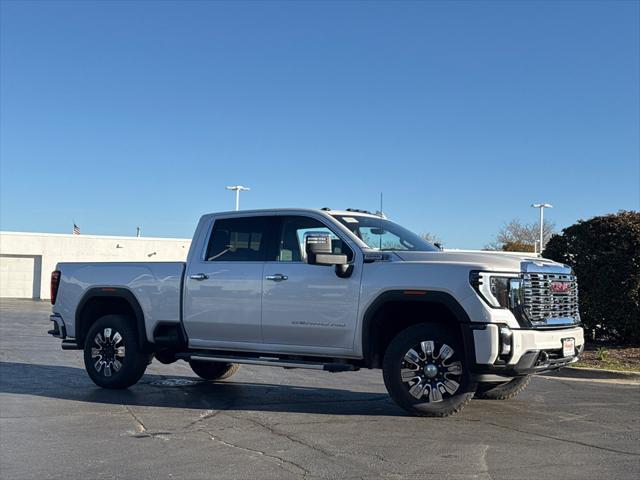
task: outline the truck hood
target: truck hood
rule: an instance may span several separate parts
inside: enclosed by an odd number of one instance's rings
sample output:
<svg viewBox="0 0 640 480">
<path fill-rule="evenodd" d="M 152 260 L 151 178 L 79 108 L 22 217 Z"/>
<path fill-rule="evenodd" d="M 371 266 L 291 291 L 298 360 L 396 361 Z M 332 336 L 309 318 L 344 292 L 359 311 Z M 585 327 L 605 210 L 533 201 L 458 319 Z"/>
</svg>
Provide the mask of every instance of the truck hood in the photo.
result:
<svg viewBox="0 0 640 480">
<path fill-rule="evenodd" d="M 571 273 L 571 268 L 558 262 L 542 258 L 514 253 L 475 252 L 439 251 L 437 252 L 394 252 L 402 261 L 426 263 L 446 263 L 467 265 L 473 269 L 506 272 L 526 272 Z"/>
</svg>

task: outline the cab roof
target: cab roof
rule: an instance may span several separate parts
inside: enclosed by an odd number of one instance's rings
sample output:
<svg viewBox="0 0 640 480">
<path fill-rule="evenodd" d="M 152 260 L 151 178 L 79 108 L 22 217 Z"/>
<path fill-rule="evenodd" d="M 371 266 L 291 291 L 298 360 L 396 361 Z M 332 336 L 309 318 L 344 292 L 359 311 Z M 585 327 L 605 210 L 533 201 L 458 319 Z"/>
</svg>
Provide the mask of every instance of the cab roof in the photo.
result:
<svg viewBox="0 0 640 480">
<path fill-rule="evenodd" d="M 249 214 L 263 214 L 273 213 L 275 214 L 283 212 L 301 212 L 299 213 L 309 212 L 332 215 L 349 216 L 365 216 L 379 218 L 379 215 L 377 215 L 365 210 L 356 209 L 334 210 L 326 207 L 324 208 L 315 209 L 309 208 L 281 208 L 259 209 L 217 212 L 207 214 L 207 216 L 220 215 L 242 214 L 243 216 Z"/>
</svg>

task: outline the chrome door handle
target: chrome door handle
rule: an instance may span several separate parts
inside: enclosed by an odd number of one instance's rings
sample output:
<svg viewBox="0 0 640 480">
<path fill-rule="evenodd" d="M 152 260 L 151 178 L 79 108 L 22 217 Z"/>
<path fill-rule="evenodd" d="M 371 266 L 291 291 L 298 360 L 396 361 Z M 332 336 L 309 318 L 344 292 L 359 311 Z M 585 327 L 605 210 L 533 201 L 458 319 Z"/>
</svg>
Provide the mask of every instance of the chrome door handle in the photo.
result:
<svg viewBox="0 0 640 480">
<path fill-rule="evenodd" d="M 196 274 L 190 275 L 190 279 L 201 281 L 209 278 L 208 275 L 207 275 L 203 273 L 200 273 Z"/>
<path fill-rule="evenodd" d="M 288 276 L 281 274 L 277 273 L 279 274 L 267 275 L 265 278 L 268 280 L 279 282 L 279 281 L 283 281 L 288 279 Z"/>
</svg>

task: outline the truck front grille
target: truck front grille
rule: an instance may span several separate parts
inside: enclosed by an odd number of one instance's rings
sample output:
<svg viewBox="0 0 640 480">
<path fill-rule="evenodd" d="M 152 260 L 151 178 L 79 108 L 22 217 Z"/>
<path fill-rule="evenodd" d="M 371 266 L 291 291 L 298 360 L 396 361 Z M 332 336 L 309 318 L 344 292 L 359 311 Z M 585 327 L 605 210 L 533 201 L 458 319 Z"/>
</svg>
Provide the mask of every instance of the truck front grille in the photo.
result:
<svg viewBox="0 0 640 480">
<path fill-rule="evenodd" d="M 524 273 L 524 303 L 523 308 L 526 317 L 533 326 L 543 326 L 564 325 L 574 323 L 579 323 L 578 298 L 578 287 L 575 275 L 565 274 L 537 273 Z"/>
</svg>

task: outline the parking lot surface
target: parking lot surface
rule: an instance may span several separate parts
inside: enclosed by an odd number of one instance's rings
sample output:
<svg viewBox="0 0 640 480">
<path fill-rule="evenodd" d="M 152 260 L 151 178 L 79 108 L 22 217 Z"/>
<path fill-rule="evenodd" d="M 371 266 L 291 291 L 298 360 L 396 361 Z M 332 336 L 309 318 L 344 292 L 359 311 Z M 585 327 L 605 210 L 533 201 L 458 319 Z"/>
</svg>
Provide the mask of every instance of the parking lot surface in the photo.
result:
<svg viewBox="0 0 640 480">
<path fill-rule="evenodd" d="M 131 479 L 287 479 L 291 478 L 356 479 L 520 479 L 637 478 L 640 473 L 640 386 L 636 380 L 584 379 L 550 375 L 536 378 L 520 397 L 509 401 L 473 400 L 461 414 L 444 420 L 407 417 L 387 396 L 379 371 L 336 373 L 243 366 L 238 374 L 223 383 L 201 382 L 183 361 L 167 366 L 154 361 L 139 384 L 125 391 L 107 391 L 94 386 L 84 371 L 81 351 L 61 351 L 59 341 L 47 335 L 50 305 L 42 301 L 0 300 L 0 477 L 4 479 L 108 478 Z"/>
</svg>

